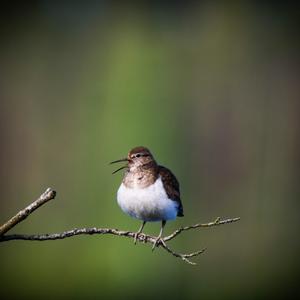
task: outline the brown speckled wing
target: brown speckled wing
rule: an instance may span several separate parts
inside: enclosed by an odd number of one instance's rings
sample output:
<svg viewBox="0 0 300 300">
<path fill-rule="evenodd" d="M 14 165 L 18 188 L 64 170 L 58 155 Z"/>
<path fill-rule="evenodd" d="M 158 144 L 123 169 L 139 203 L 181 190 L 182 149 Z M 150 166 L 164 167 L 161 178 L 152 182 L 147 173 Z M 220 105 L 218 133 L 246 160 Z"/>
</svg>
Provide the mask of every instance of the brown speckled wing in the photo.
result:
<svg viewBox="0 0 300 300">
<path fill-rule="evenodd" d="M 180 197 L 180 191 L 179 184 L 176 178 L 170 170 L 162 166 L 158 166 L 159 170 L 159 174 L 161 177 L 164 187 L 169 198 L 170 199 L 177 202 L 179 205 L 178 204 L 178 209 L 177 216 L 181 217 L 185 215 L 183 213 L 183 208 Z"/>
</svg>

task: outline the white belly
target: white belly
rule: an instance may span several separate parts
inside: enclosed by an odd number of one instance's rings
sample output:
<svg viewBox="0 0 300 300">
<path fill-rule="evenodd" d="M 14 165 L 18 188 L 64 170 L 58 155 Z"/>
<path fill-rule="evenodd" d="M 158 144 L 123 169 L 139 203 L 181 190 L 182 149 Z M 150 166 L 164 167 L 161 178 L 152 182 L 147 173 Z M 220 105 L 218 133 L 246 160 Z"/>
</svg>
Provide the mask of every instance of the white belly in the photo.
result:
<svg viewBox="0 0 300 300">
<path fill-rule="evenodd" d="M 117 200 L 119 205 L 123 211 L 131 216 L 141 220 L 148 221 L 153 221 L 168 220 L 175 219 L 177 215 L 177 211 L 178 204 L 174 201 L 169 199 L 163 187 L 163 182 L 162 184 L 161 178 L 158 178 L 155 183 L 145 188 L 128 188 L 122 183 L 118 191 L 117 196 Z"/>
</svg>

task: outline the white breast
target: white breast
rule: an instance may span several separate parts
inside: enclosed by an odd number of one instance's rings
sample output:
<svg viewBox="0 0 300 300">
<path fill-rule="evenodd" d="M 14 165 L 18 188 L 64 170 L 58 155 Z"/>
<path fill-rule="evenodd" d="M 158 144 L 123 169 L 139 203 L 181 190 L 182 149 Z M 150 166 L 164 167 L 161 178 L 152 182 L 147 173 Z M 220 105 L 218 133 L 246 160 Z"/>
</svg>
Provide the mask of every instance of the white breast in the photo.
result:
<svg viewBox="0 0 300 300">
<path fill-rule="evenodd" d="M 176 218 L 177 214 L 178 203 L 174 201 L 169 199 L 163 187 L 162 179 L 159 176 L 155 183 L 145 188 L 128 188 L 122 183 L 118 191 L 117 196 L 117 200 L 119 205 L 123 211 L 131 216 L 141 220 L 147 221 L 151 221 L 170 220 Z"/>
</svg>

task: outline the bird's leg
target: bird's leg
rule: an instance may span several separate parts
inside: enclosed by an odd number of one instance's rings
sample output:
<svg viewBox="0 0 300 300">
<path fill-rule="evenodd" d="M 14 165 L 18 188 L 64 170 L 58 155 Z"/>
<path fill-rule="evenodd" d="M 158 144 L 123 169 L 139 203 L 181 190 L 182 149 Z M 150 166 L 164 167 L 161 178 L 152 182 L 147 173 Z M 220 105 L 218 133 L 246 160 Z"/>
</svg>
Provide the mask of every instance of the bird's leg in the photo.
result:
<svg viewBox="0 0 300 300">
<path fill-rule="evenodd" d="M 154 243 L 152 247 L 152 251 L 154 251 L 155 248 L 160 241 L 163 245 L 164 243 L 165 242 L 161 239 L 163 231 L 163 230 L 166 224 L 166 221 L 164 220 L 162 220 L 161 229 L 159 234 Z"/>
<path fill-rule="evenodd" d="M 134 238 L 134 244 L 136 244 L 138 235 L 141 233 L 146 223 L 146 221 L 143 221 L 143 222 L 138 231 L 138 232 L 135 233 Z"/>
</svg>

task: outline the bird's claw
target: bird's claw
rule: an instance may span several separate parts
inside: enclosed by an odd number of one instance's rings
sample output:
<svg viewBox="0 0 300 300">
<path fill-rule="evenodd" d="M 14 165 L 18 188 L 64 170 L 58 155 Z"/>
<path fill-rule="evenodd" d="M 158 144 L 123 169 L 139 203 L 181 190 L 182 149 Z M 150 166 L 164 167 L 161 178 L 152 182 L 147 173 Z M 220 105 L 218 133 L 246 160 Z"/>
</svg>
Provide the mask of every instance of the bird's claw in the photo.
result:
<svg viewBox="0 0 300 300">
<path fill-rule="evenodd" d="M 145 234 L 140 232 L 136 232 L 134 236 L 134 244 L 136 244 L 138 239 L 139 239 L 145 243 Z M 141 239 L 140 237 L 141 235 Z M 142 237 L 143 235 L 143 239 Z"/>
<path fill-rule="evenodd" d="M 135 232 L 134 239 L 134 244 L 138 243 L 137 242 L 137 238 L 139 234 L 138 231 L 136 234 Z"/>
<path fill-rule="evenodd" d="M 158 237 L 153 244 L 152 249 L 153 252 L 157 246 L 158 247 L 161 243 L 165 248 L 166 245 L 163 239 L 164 238 Z"/>
</svg>

